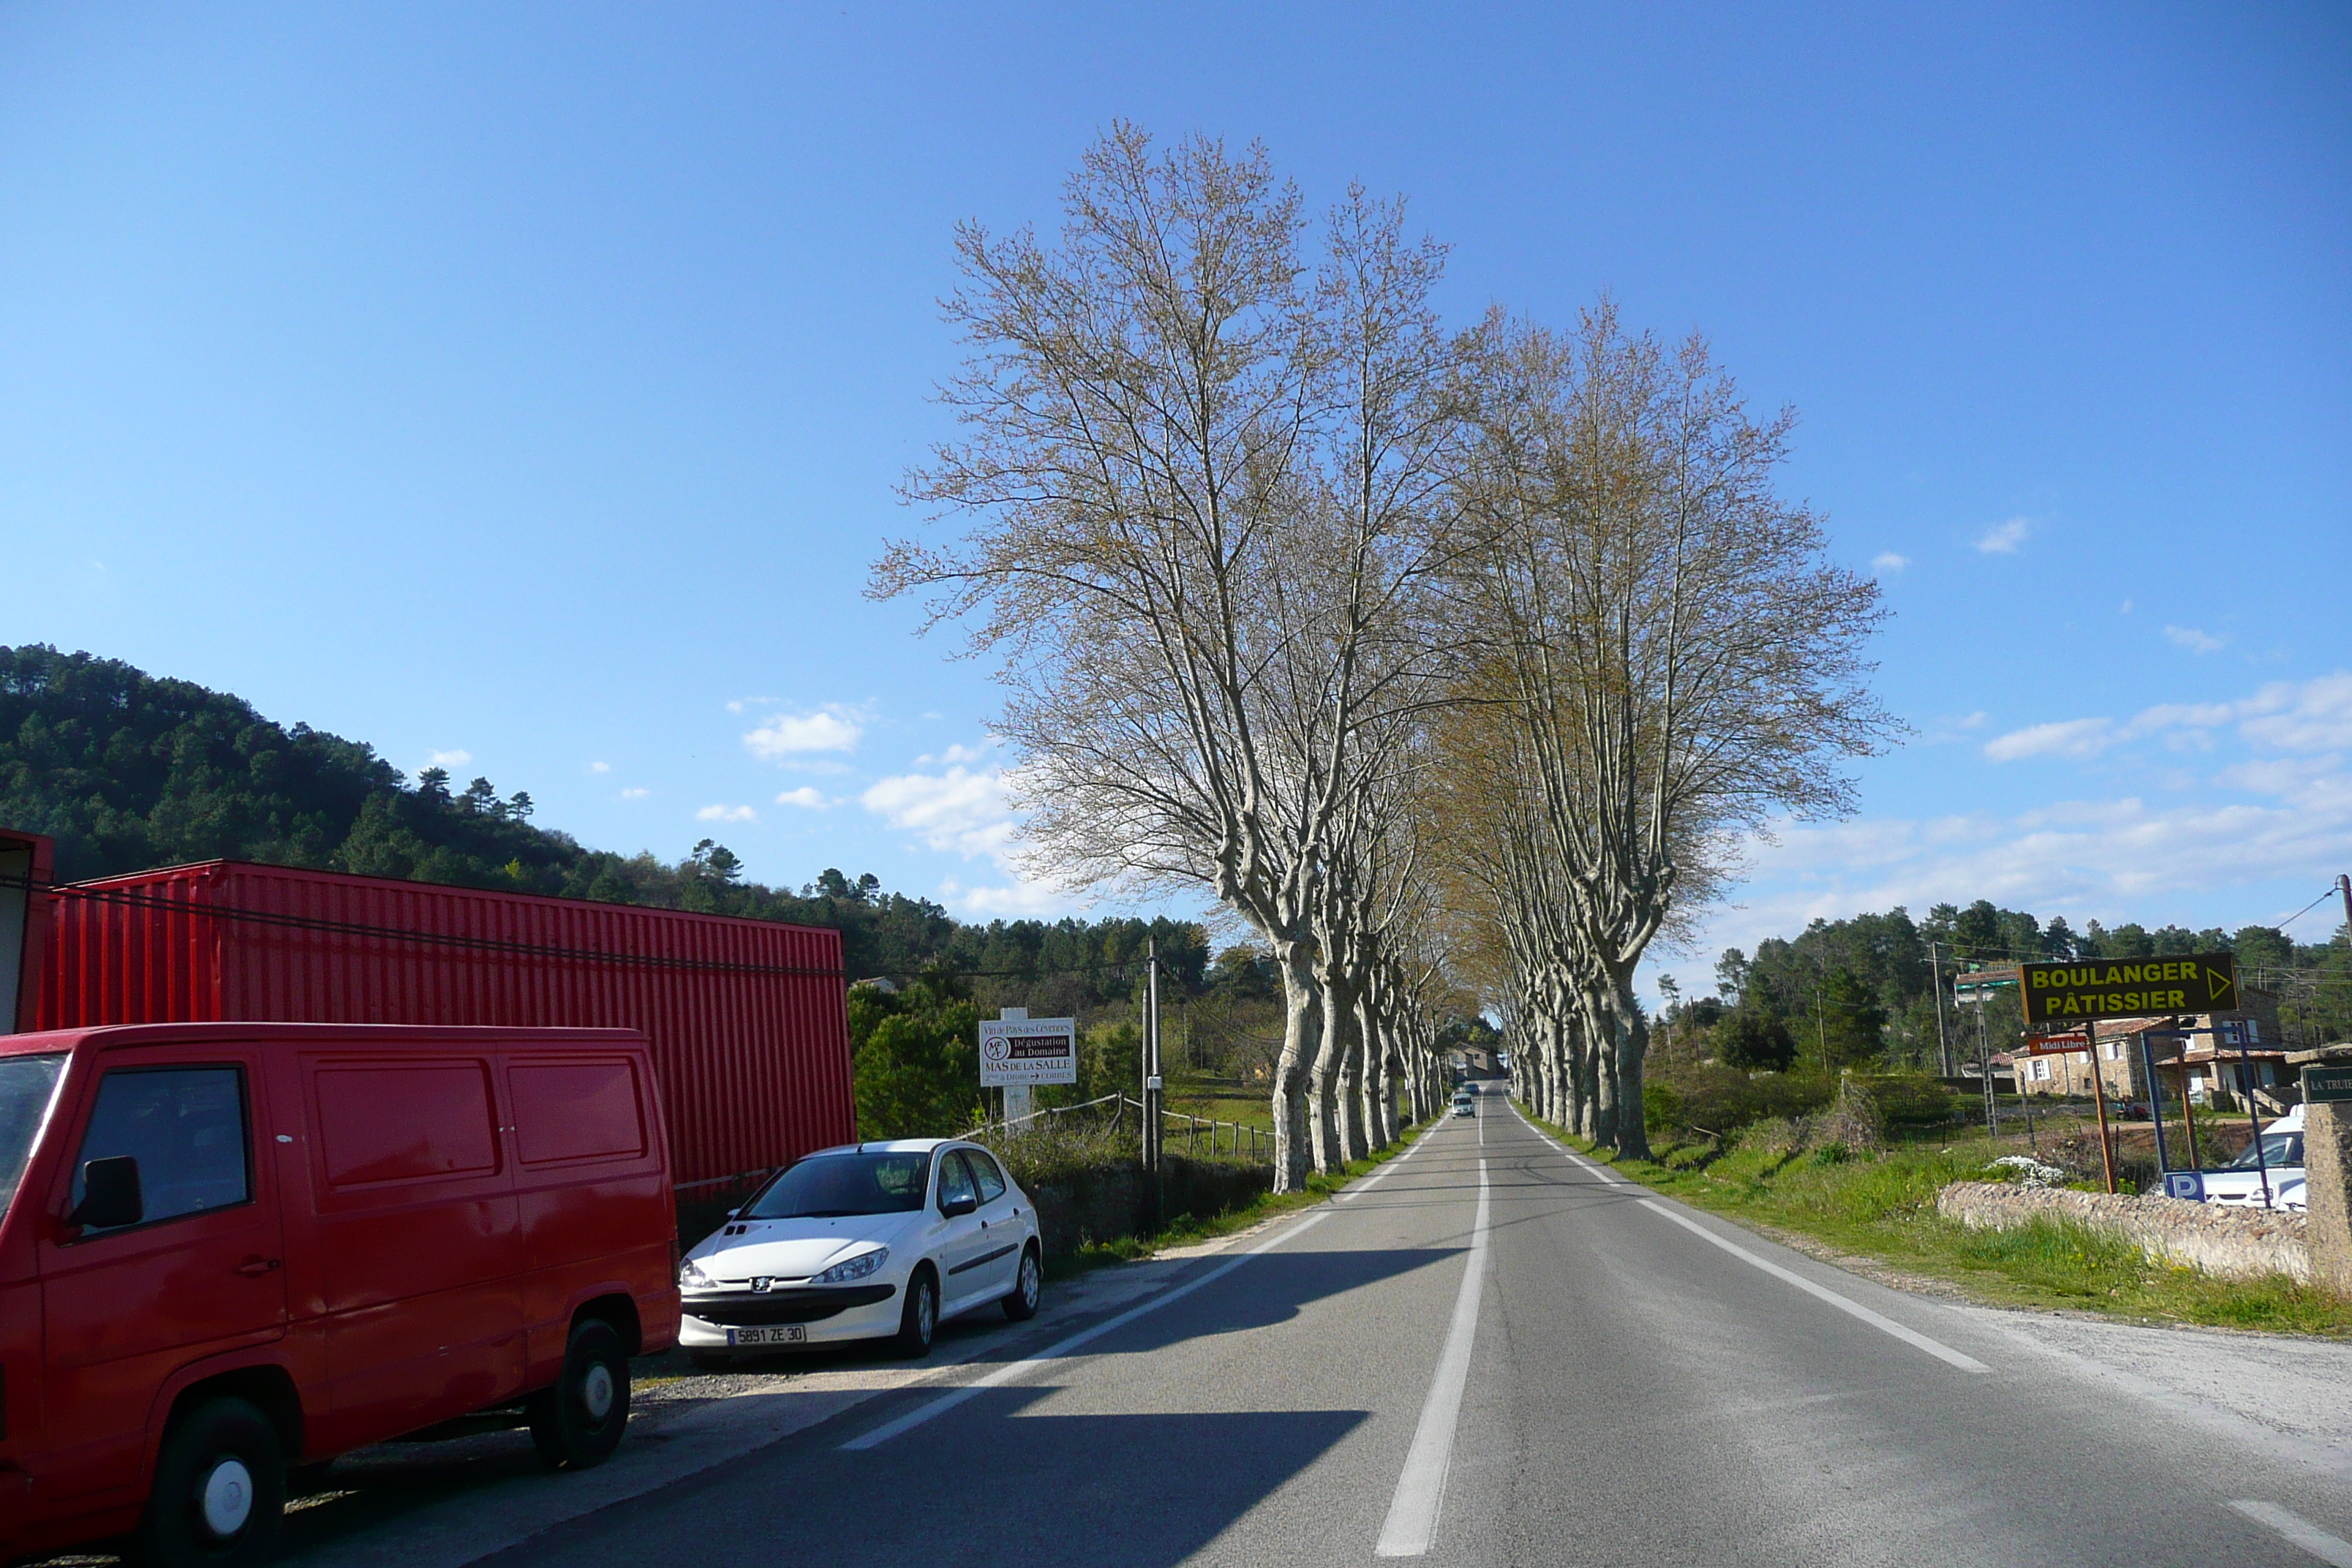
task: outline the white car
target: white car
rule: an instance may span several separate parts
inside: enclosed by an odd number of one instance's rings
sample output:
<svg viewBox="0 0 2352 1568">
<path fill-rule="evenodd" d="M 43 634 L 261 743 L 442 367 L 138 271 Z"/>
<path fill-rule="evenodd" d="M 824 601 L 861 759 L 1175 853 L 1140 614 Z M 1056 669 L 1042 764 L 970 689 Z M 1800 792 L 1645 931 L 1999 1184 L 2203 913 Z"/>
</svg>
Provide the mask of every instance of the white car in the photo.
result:
<svg viewBox="0 0 2352 1568">
<path fill-rule="evenodd" d="M 2307 1208 L 2304 1144 L 2304 1108 L 2299 1105 L 2263 1130 L 2262 1155 L 2267 1168 L 2271 1207 L 2301 1212 Z M 2205 1201 L 2234 1206 L 2263 1206 L 2263 1171 L 2256 1167 L 2254 1148 L 2250 1147 L 2228 1166 L 2201 1173 Z"/>
<path fill-rule="evenodd" d="M 1451 1101 L 1451 1114 L 1459 1117 L 1475 1117 L 1476 1113 L 1475 1091 L 1465 1088 L 1456 1091 Z"/>
<path fill-rule="evenodd" d="M 865 1339 L 893 1338 L 905 1354 L 926 1354 L 940 1321 L 995 1302 L 1015 1321 L 1035 1315 L 1042 1288 L 1042 1251 L 1034 1205 L 988 1151 L 964 1142 L 929 1139 L 862 1143 L 812 1153 L 775 1176 L 683 1259 L 678 1273 L 684 1311 L 679 1342 L 698 1366 L 719 1366 L 737 1354 Z"/>
</svg>

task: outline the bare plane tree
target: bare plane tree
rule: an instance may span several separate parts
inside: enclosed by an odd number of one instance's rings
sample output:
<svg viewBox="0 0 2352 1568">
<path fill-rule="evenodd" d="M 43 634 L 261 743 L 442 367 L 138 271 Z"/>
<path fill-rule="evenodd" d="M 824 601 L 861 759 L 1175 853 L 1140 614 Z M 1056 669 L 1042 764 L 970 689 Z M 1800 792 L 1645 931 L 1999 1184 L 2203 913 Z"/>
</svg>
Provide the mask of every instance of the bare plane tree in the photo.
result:
<svg viewBox="0 0 2352 1568">
<path fill-rule="evenodd" d="M 959 230 L 965 285 L 945 306 L 973 353 L 945 394 L 968 431 L 909 479 L 909 498 L 971 520 L 962 540 L 943 549 L 896 543 L 875 566 L 870 594 L 927 593 L 931 619 L 965 618 L 975 647 L 998 653 L 1008 698 L 999 729 L 1013 743 L 1033 863 L 1068 884 L 1204 888 L 1256 928 L 1274 948 L 1286 991 L 1286 1037 L 1273 1083 L 1278 1191 L 1304 1180 L 1307 1078 L 1330 1026 L 1319 966 L 1334 850 L 1433 675 L 1414 601 L 1433 569 L 1433 519 L 1449 495 L 1437 457 L 1453 427 L 1438 393 L 1451 364 L 1426 298 L 1442 258 L 1402 238 L 1402 211 L 1353 192 L 1333 215 L 1320 264 L 1300 259 L 1301 204 L 1255 145 L 1238 156 L 1200 137 L 1157 154 L 1143 132 L 1122 123 L 1091 150 L 1066 189 L 1061 241 Z"/>
<path fill-rule="evenodd" d="M 1489 544 L 1458 589 L 1484 628 L 1482 677 L 1517 728 L 1509 760 L 1536 805 L 1538 860 L 1512 895 L 1557 937 L 1523 999 L 1541 1017 L 1570 997 L 1582 1047 L 1563 1095 L 1584 1132 L 1627 1153 L 1647 1153 L 1641 1094 L 1647 1027 L 1633 991 L 1634 971 L 1652 941 L 1709 895 L 1727 834 L 1766 830 L 1775 816 L 1833 816 L 1851 806 L 1843 760 L 1870 752 L 1896 729 L 1864 685 L 1863 645 L 1881 616 L 1874 584 L 1827 562 L 1819 518 L 1773 492 L 1791 417 L 1756 423 L 1696 337 L 1674 349 L 1623 331 L 1606 300 L 1567 336 L 1492 316 L 1481 329 L 1465 397 L 1475 406 L 1479 453 L 1465 482 Z M 1505 839 L 1512 855 L 1530 848 L 1524 836 Z"/>
</svg>

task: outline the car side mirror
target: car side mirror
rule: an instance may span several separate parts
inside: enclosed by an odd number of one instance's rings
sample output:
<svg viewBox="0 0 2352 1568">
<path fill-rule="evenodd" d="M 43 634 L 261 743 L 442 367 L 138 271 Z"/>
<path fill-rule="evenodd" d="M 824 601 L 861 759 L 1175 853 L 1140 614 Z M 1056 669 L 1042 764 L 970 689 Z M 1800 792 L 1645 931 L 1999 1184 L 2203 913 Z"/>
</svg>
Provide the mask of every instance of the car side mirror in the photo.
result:
<svg viewBox="0 0 2352 1568">
<path fill-rule="evenodd" d="M 944 1217 L 952 1218 L 974 1213 L 979 1205 L 976 1197 L 964 1196 L 940 1201 L 940 1211 Z"/>
<path fill-rule="evenodd" d="M 92 1229 L 115 1228 L 140 1223 L 143 1217 L 143 1202 L 138 1160 L 127 1155 L 91 1160 L 83 1166 L 84 1196 L 68 1217 L 71 1224 Z"/>
</svg>

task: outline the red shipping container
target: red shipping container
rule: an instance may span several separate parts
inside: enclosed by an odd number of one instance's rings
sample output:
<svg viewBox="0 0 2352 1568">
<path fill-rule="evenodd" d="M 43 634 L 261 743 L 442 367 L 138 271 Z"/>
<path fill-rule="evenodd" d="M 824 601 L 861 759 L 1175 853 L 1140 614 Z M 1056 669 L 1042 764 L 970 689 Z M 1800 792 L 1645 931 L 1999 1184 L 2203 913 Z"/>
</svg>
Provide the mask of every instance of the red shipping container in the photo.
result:
<svg viewBox="0 0 2352 1568">
<path fill-rule="evenodd" d="M 668 1123 L 675 1180 L 683 1186 L 771 1168 L 856 1136 L 841 934 L 835 930 L 220 860 L 70 885 L 51 893 L 37 1028 L 157 1022 L 249 1021 L 635 1028 L 648 1037 Z"/>
</svg>

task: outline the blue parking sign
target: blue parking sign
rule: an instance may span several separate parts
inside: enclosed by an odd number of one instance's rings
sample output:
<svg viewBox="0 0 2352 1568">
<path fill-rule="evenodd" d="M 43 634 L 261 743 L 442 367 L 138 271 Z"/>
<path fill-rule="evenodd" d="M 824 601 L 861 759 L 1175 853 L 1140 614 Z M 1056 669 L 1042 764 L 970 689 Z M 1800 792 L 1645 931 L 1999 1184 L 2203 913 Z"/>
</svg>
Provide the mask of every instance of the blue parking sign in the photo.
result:
<svg viewBox="0 0 2352 1568">
<path fill-rule="evenodd" d="M 2165 1173 L 2166 1194 L 2170 1197 L 2193 1202 L 2204 1202 L 2205 1195 L 2201 1171 L 2175 1171 Z"/>
</svg>

